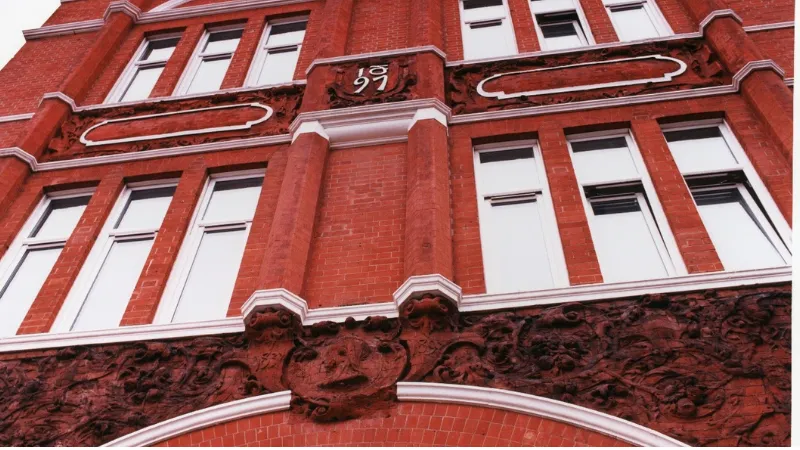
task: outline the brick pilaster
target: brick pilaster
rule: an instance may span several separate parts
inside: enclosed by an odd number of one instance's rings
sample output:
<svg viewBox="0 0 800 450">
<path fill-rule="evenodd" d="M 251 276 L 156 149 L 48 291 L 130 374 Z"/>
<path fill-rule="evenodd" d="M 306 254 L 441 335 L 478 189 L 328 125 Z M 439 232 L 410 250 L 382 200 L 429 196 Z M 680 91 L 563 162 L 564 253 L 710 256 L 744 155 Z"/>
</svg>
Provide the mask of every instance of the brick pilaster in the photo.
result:
<svg viewBox="0 0 800 450">
<path fill-rule="evenodd" d="M 607 12 L 602 0 L 580 0 L 581 7 L 583 10 L 592 33 L 597 44 L 618 42 L 619 40 L 610 18 Z"/>
<path fill-rule="evenodd" d="M 442 5 L 440 0 L 410 0 L 409 35 L 409 46 L 412 47 L 428 45 L 433 45 L 441 49 L 444 47 L 444 32 L 442 18 Z"/>
<path fill-rule="evenodd" d="M 536 33 L 533 18 L 529 4 L 529 0 L 508 0 L 508 4 L 515 34 L 517 46 L 519 53 L 533 52 L 541 50 Z"/>
<path fill-rule="evenodd" d="M 268 247 L 270 234 L 274 219 L 283 179 L 287 164 L 287 149 L 276 152 L 270 157 L 260 195 L 237 277 L 227 315 L 232 316 L 237 316 L 241 314 L 241 307 L 254 291 L 259 288 L 259 278 L 264 256 Z"/>
<path fill-rule="evenodd" d="M 450 176 L 448 158 L 447 128 L 435 119 L 418 120 L 409 131 L 407 150 L 407 180 L 404 263 L 406 277 L 417 275 L 439 274 L 449 279 L 453 278 L 452 240 L 450 196 Z"/>
<path fill-rule="evenodd" d="M 327 0 L 323 10 L 323 23 L 322 32 L 319 36 L 320 42 L 318 49 L 317 58 L 327 58 L 345 55 L 347 40 L 349 32 L 353 9 L 354 0 Z"/>
<path fill-rule="evenodd" d="M 116 50 L 127 35 L 133 24 L 133 19 L 125 14 L 121 13 L 113 13 L 100 32 L 93 46 L 86 55 L 60 86 L 59 91 L 72 98 L 75 102 L 79 102 L 86 93 L 110 57 Z M 18 146 L 35 157 L 40 157 L 55 134 L 58 128 L 71 112 L 70 106 L 58 99 L 46 99 L 40 105 L 27 132 L 21 140 Z M 0 173 L 0 178 L 5 178 L 4 174 Z"/>
<path fill-rule="evenodd" d="M 546 171 L 550 193 L 552 200 L 570 282 L 571 285 L 601 283 L 603 279 L 594 246 L 580 190 L 569 153 L 565 136 L 563 130 L 554 125 L 545 125 L 539 129 L 539 142 Z"/>
<path fill-rule="evenodd" d="M 206 169 L 202 157 L 198 157 L 181 176 L 170 204 L 138 280 L 120 324 L 121 326 L 150 324 L 153 319 L 185 236 L 199 197 L 206 182 Z"/>
<path fill-rule="evenodd" d="M 266 22 L 264 17 L 261 16 L 249 19 L 243 31 L 242 37 L 235 51 L 229 67 L 220 89 L 236 88 L 244 85 L 248 72 L 258 50 L 259 43 L 263 33 Z"/>
<path fill-rule="evenodd" d="M 276 288 L 284 288 L 296 294 L 301 292 L 307 267 L 316 213 L 329 146 L 328 140 L 316 133 L 303 133 L 298 136 L 288 149 L 288 157 L 266 250 L 259 278 L 259 288 L 265 289 Z"/>
<path fill-rule="evenodd" d="M 750 74 L 742 84 L 742 94 L 763 121 L 773 138 L 780 143 L 784 155 L 790 163 L 793 157 L 792 134 L 793 127 L 792 118 L 793 94 L 778 74 L 771 70 L 766 69 Z M 719 17 L 706 26 L 704 36 L 723 64 L 730 72 L 735 74 L 749 62 L 767 59 L 737 21 L 731 17 Z M 725 2 L 720 0 L 680 0 L 689 14 L 699 23 L 713 11 L 730 8 Z"/>
<path fill-rule="evenodd" d="M 686 184 L 672 156 L 659 124 L 654 119 L 634 120 L 631 127 L 632 133 L 637 143 L 672 232 L 689 274 L 724 270 L 722 264 L 699 214 Z"/>
<path fill-rule="evenodd" d="M 169 59 L 162 73 L 150 94 L 149 98 L 169 96 L 174 92 L 183 73 L 188 66 L 192 55 L 196 47 L 203 35 L 205 27 L 202 23 L 187 27 L 184 31 L 173 53 Z"/>
<path fill-rule="evenodd" d="M 93 194 L 82 216 L 62 250 L 54 266 L 19 328 L 18 334 L 43 333 L 49 331 L 78 274 L 123 186 L 123 178 L 121 174 L 121 169 L 116 169 L 104 177 Z"/>
</svg>

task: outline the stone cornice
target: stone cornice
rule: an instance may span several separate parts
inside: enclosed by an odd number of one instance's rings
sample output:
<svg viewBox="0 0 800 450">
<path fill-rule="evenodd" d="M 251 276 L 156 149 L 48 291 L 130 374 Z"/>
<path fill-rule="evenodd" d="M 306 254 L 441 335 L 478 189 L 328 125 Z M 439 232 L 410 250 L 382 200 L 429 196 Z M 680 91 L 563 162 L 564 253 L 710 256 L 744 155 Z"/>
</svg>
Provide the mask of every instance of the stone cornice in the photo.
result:
<svg viewBox="0 0 800 450">
<path fill-rule="evenodd" d="M 707 26 L 713 21 L 720 18 L 729 17 L 735 20 L 741 25 L 743 24 L 743 20 L 736 12 L 731 9 L 723 9 L 721 10 L 716 10 L 712 11 L 700 22 L 699 26 L 701 34 L 704 34 Z"/>
</svg>

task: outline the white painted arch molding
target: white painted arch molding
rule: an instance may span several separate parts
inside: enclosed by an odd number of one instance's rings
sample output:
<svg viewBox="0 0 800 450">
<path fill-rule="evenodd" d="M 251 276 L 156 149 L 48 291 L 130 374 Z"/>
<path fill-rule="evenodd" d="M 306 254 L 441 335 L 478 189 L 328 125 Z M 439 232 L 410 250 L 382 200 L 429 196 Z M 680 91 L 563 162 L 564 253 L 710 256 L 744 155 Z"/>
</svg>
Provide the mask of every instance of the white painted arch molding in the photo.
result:
<svg viewBox="0 0 800 450">
<path fill-rule="evenodd" d="M 656 431 L 610 415 L 575 405 L 542 397 L 500 389 L 460 385 L 434 383 L 398 382 L 397 387 L 398 401 L 410 401 L 460 404 L 493 408 L 546 418 L 598 432 L 642 447 L 687 447 L 687 445 Z"/>
<path fill-rule="evenodd" d="M 560 422 L 567 423 L 619 439 L 635 445 L 647 447 L 686 447 L 687 445 L 651 429 L 602 413 L 578 406 L 541 397 L 501 389 L 433 383 L 399 382 L 397 386 L 398 401 L 471 405 L 498 409 L 551 419 Z M 244 399 L 210 407 L 173 418 L 126 435 L 103 445 L 103 447 L 132 447 L 149 446 L 193 431 L 236 420 L 263 414 L 285 411 L 290 407 L 291 391 L 283 391 Z"/>
</svg>

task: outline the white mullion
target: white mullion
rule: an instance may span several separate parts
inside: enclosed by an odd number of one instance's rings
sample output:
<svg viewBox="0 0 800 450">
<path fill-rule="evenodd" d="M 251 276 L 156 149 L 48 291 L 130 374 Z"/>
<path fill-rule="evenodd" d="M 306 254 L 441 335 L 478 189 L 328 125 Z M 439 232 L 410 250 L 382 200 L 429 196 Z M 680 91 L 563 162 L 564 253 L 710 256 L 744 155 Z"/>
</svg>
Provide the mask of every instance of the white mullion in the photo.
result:
<svg viewBox="0 0 800 450">
<path fill-rule="evenodd" d="M 656 219 L 654 218 L 648 201 L 643 193 L 636 193 L 635 197 L 638 203 L 646 224 L 650 232 L 653 241 L 656 247 L 665 270 L 669 276 L 676 276 L 677 273 L 673 259 L 669 253 L 664 238 L 664 234 L 656 223 Z"/>
<path fill-rule="evenodd" d="M 85 262 L 54 322 L 51 332 L 69 332 L 78 318 L 103 268 L 114 245 L 119 242 L 146 240 L 154 242 L 157 235 L 158 229 L 115 229 L 123 216 L 134 192 L 173 187 L 177 184 L 172 180 L 158 180 L 160 181 L 145 182 L 126 186 L 124 190 L 119 196 Z"/>
<path fill-rule="evenodd" d="M 536 166 L 540 183 L 540 196 L 542 197 L 540 218 L 542 227 L 545 232 L 545 243 L 551 265 L 551 272 L 555 287 L 563 287 L 569 285 L 569 277 L 564 254 L 563 245 L 561 240 L 557 221 L 548 182 L 547 175 L 541 150 L 537 142 L 533 147 Z"/>
<path fill-rule="evenodd" d="M 252 219 L 211 222 L 204 222 L 202 218 L 210 202 L 217 182 L 258 178 L 264 178 L 264 169 L 255 169 L 209 176 L 207 179 L 200 200 L 193 214 L 184 242 L 180 249 L 157 310 L 153 324 L 164 324 L 171 323 L 176 312 L 182 294 L 186 286 L 191 269 L 195 262 L 198 251 L 203 238 L 207 232 L 240 229 L 245 228 L 245 243 L 248 236 Z"/>
<path fill-rule="evenodd" d="M 236 49 L 228 52 L 207 53 L 202 50 L 207 46 L 212 34 L 230 31 L 243 31 L 242 26 L 237 24 L 231 26 L 206 29 L 202 37 L 196 46 L 194 50 L 189 63 L 182 74 L 175 88 L 173 95 L 182 95 L 187 93 L 192 83 L 199 72 L 200 67 L 204 61 L 222 59 L 232 59 Z"/>
<path fill-rule="evenodd" d="M 726 122 L 722 121 L 719 126 L 723 138 L 734 157 L 738 162 L 750 186 L 773 225 L 780 236 L 782 241 L 786 243 L 787 247 L 791 248 L 792 244 L 792 229 L 788 222 L 783 215 L 746 154 Z"/>
<path fill-rule="evenodd" d="M 549 15 L 574 12 L 578 18 L 578 26 L 576 30 L 579 39 L 585 46 L 597 44 L 594 37 L 585 14 L 579 0 L 573 0 L 563 1 L 553 4 L 558 5 L 549 10 L 546 4 L 542 5 L 536 5 L 534 1 L 528 0 L 530 10 L 534 24 L 534 27 L 541 49 L 547 51 L 546 41 L 536 16 L 539 15 Z M 560 23 L 574 22 L 566 20 Z"/>
<path fill-rule="evenodd" d="M 688 271 L 666 215 L 664 211 L 657 193 L 650 177 L 646 165 L 635 141 L 627 131 L 624 136 L 634 163 L 640 175 L 642 184 L 654 219 L 657 225 L 668 255 L 670 260 L 670 265 L 673 269 L 670 275 L 687 275 Z"/>
<path fill-rule="evenodd" d="M 246 87 L 254 87 L 259 85 L 258 82 L 265 67 L 266 61 L 269 51 L 278 48 L 288 47 L 295 45 L 298 53 L 298 58 L 301 50 L 304 39 L 300 42 L 296 44 L 287 44 L 272 47 L 268 45 L 268 41 L 274 26 L 278 25 L 302 22 L 308 22 L 308 17 L 304 16 L 277 20 L 268 22 L 265 26 L 259 41 L 258 50 L 251 63 L 245 83 Z"/>
<path fill-rule="evenodd" d="M 206 181 L 201 198 L 193 214 L 186 236 L 173 265 L 172 270 L 153 321 L 154 324 L 170 324 L 177 309 L 179 299 L 188 278 L 189 273 L 194 262 L 204 231 L 198 223 L 210 200 L 216 180 L 210 176 Z"/>
<path fill-rule="evenodd" d="M 766 236 L 772 246 L 776 250 L 787 265 L 791 265 L 792 255 L 789 244 L 783 241 L 748 190 L 742 183 L 737 183 L 725 186 L 698 187 L 690 190 L 691 193 L 697 193 L 701 194 L 707 192 L 736 190 L 745 204 L 745 211 L 751 218 L 764 235 Z M 692 197 L 696 208 L 699 208 L 693 195 Z"/>
<path fill-rule="evenodd" d="M 108 94 L 104 102 L 106 104 L 119 102 L 129 87 L 139 69 L 138 64 L 137 64 L 146 50 L 150 41 L 145 37 L 140 44 L 131 60 Z"/>
<path fill-rule="evenodd" d="M 519 191 L 495 192 L 483 193 L 476 189 L 479 212 L 479 223 L 481 215 L 486 218 L 490 213 L 490 208 L 495 207 L 493 200 L 520 199 L 530 195 L 539 206 L 538 212 L 540 225 L 544 233 L 545 250 L 549 261 L 553 287 L 563 287 L 569 285 L 569 279 L 562 245 L 551 196 L 549 192 L 549 185 L 540 148 L 537 141 L 517 141 L 508 143 L 477 146 L 473 152 L 473 163 L 477 173 L 481 164 L 480 154 L 525 148 L 531 148 L 539 182 L 539 184 L 531 188 Z M 481 246 L 485 245 L 482 235 Z M 502 207 L 502 203 L 498 203 L 496 207 Z"/>
<path fill-rule="evenodd" d="M 109 92 L 103 103 L 108 104 L 120 102 L 128 90 L 136 75 L 140 70 L 150 68 L 164 67 L 168 61 L 171 55 L 165 59 L 153 61 L 141 61 L 142 57 L 151 43 L 171 39 L 180 39 L 182 33 L 172 33 L 156 36 L 143 38 L 133 57 L 131 59 L 125 69 Z"/>
</svg>

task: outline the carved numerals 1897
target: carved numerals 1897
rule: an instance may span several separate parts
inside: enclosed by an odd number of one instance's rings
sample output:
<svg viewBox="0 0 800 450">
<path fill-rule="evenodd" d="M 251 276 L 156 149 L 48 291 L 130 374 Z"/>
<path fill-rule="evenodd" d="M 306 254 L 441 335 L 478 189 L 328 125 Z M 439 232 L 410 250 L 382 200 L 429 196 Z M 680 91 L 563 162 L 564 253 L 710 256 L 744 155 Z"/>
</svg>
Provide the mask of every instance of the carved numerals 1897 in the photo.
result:
<svg viewBox="0 0 800 450">
<path fill-rule="evenodd" d="M 388 78 L 388 64 L 386 65 L 373 65 L 368 68 L 368 73 L 369 77 L 364 74 L 365 68 L 359 68 L 358 75 L 353 84 L 357 87 L 354 94 L 359 94 L 364 91 L 371 82 L 380 83 L 376 89 L 377 92 L 383 92 L 387 86 Z"/>
</svg>

